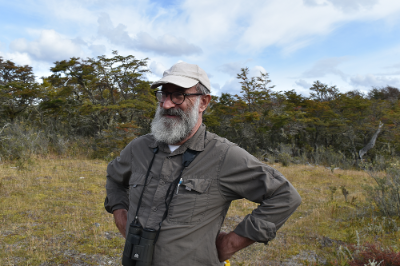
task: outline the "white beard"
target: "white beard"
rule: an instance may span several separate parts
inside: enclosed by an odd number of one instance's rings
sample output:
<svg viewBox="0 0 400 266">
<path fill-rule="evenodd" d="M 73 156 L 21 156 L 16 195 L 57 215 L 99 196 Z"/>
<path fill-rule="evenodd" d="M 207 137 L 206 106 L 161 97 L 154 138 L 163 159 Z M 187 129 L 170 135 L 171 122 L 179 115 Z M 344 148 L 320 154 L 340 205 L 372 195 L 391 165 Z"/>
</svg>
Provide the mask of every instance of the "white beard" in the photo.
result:
<svg viewBox="0 0 400 266">
<path fill-rule="evenodd" d="M 196 124 L 198 120 L 199 116 L 199 111 L 200 99 L 198 97 L 192 107 L 188 106 L 188 110 L 185 112 L 178 108 L 165 110 L 159 105 L 156 111 L 156 113 L 151 125 L 151 131 L 156 141 L 165 143 L 171 145 L 178 143 L 185 139 L 189 135 Z M 166 114 L 170 115 L 174 115 L 177 117 L 170 118 L 163 116 Z"/>
</svg>

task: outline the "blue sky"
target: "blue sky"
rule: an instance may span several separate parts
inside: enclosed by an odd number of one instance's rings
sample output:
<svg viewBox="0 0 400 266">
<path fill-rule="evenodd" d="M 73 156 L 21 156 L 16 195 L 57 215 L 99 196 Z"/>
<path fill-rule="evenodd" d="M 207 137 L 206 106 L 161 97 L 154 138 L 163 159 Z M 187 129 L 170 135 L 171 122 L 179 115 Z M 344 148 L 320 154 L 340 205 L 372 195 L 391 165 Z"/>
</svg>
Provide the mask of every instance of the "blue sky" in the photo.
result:
<svg viewBox="0 0 400 266">
<path fill-rule="evenodd" d="M 151 73 L 147 78 L 152 81 L 160 78 L 164 70 L 180 60 L 200 65 L 209 74 L 213 95 L 219 95 L 223 92 L 239 93 L 240 87 L 235 75 L 244 67 L 249 67 L 251 75 L 256 76 L 261 71 L 268 72 L 276 91 L 294 90 L 306 96 L 314 81 L 318 80 L 329 85 L 336 85 L 340 91 L 359 90 L 367 93 L 371 88 L 389 85 L 400 88 L 400 1 L 392 0 L 246 0 L 221 1 L 217 0 L 187 0 L 179 1 L 143 0 L 125 1 L 85 0 L 53 1 L 49 0 L 23 1 L 0 0 L 0 56 L 18 63 L 31 65 L 38 78 L 49 75 L 53 62 L 74 57 L 95 57 L 104 54 L 110 56 L 113 49 L 124 55 L 131 54 L 140 59 L 147 57 Z"/>
</svg>

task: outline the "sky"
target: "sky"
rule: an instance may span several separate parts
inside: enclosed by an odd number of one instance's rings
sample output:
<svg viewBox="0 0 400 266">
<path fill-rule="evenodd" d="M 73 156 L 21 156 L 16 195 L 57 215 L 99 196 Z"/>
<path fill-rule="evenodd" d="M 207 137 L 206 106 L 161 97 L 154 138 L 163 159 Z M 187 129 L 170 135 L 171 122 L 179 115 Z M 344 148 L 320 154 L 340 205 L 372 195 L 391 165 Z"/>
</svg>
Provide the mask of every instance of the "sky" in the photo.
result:
<svg viewBox="0 0 400 266">
<path fill-rule="evenodd" d="M 261 72 L 268 73 L 275 91 L 293 90 L 305 96 L 309 95 L 309 89 L 316 80 L 331 86 L 336 86 L 342 92 L 357 90 L 366 93 L 374 87 L 392 86 L 400 88 L 400 0 L 278 0 L 182 0 L 178 1 L 146 0 L 14 0 L 0 0 L 0 56 L 21 65 L 30 65 L 38 79 L 51 74 L 50 69 L 56 61 L 67 60 L 71 57 L 94 58 L 101 55 L 112 56 L 112 51 L 117 50 L 121 56 L 133 55 L 138 59 L 149 58 L 148 66 L 152 73 L 145 77 L 152 82 L 162 77 L 163 71 L 180 61 L 197 64 L 206 71 L 210 79 L 213 95 L 240 93 L 240 85 L 236 77 L 242 68 L 248 67 L 250 76 L 259 76 Z"/>
</svg>

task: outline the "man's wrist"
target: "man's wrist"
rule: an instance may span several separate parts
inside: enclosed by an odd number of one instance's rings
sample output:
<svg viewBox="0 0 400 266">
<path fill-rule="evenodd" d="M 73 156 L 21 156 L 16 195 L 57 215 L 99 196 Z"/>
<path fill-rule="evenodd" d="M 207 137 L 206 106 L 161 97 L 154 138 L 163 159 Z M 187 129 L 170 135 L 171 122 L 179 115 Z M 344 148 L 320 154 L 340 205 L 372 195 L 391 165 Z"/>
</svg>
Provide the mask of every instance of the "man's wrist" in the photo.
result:
<svg viewBox="0 0 400 266">
<path fill-rule="evenodd" d="M 225 236 L 227 239 L 227 243 L 232 251 L 235 252 L 236 252 L 256 242 L 246 237 L 241 236 L 232 231 Z"/>
<path fill-rule="evenodd" d="M 223 232 L 222 232 L 218 235 L 217 239 L 216 244 L 220 261 L 224 261 L 230 258 L 233 254 L 242 249 L 250 245 L 256 241 L 254 241 L 248 238 L 238 235 L 234 232 L 227 233 Z"/>
<path fill-rule="evenodd" d="M 114 210 L 113 212 L 115 223 L 120 232 L 125 239 L 126 236 L 126 231 L 127 217 L 127 213 L 128 213 L 126 209 L 116 209 L 118 210 Z"/>
</svg>

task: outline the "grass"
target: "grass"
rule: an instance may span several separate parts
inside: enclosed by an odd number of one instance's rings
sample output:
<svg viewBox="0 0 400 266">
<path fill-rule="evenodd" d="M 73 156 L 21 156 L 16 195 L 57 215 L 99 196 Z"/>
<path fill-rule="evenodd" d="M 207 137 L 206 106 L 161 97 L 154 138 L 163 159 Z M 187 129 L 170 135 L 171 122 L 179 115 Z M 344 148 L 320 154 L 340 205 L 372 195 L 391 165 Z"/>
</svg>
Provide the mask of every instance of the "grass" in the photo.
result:
<svg viewBox="0 0 400 266">
<path fill-rule="evenodd" d="M 102 161 L 86 160 L 75 160 L 48 159 L 44 160 L 35 160 L 29 169 L 20 171 L 12 165 L 3 164 L 0 169 L 0 219 L 1 223 L 0 240 L 0 265 L 41 265 L 45 262 L 49 265 L 67 265 L 86 262 L 88 264 L 99 265 L 95 255 L 99 254 L 104 260 L 113 261 L 120 256 L 120 250 L 124 241 L 118 234 L 114 227 L 112 216 L 105 212 L 103 206 L 105 195 L 104 191 L 106 163 Z"/>
<path fill-rule="evenodd" d="M 0 167 L 0 265 L 119 265 L 124 242 L 114 224 L 113 217 L 104 210 L 106 162 L 99 160 L 45 158 L 32 160 L 28 166 L 16 168 L 12 163 L 3 163 Z M 339 246 L 349 243 L 356 244 L 358 239 L 361 243 L 372 242 L 379 242 L 385 247 L 390 247 L 399 252 L 400 232 L 392 229 L 399 224 L 399 219 L 395 220 L 378 216 L 365 201 L 362 185 L 373 182 L 367 174 L 359 171 L 341 170 L 332 171 L 321 166 L 317 167 L 294 165 L 289 167 L 273 166 L 283 173 L 298 190 L 304 202 L 279 231 L 276 238 L 267 245 L 255 244 L 237 253 L 231 260 L 231 265 L 286 265 L 315 265 L 327 263 L 340 257 Z M 257 205 L 244 199 L 233 202 L 222 229 L 226 231 L 232 230 L 241 219 Z M 346 203 L 342 188 L 348 191 Z"/>
</svg>

